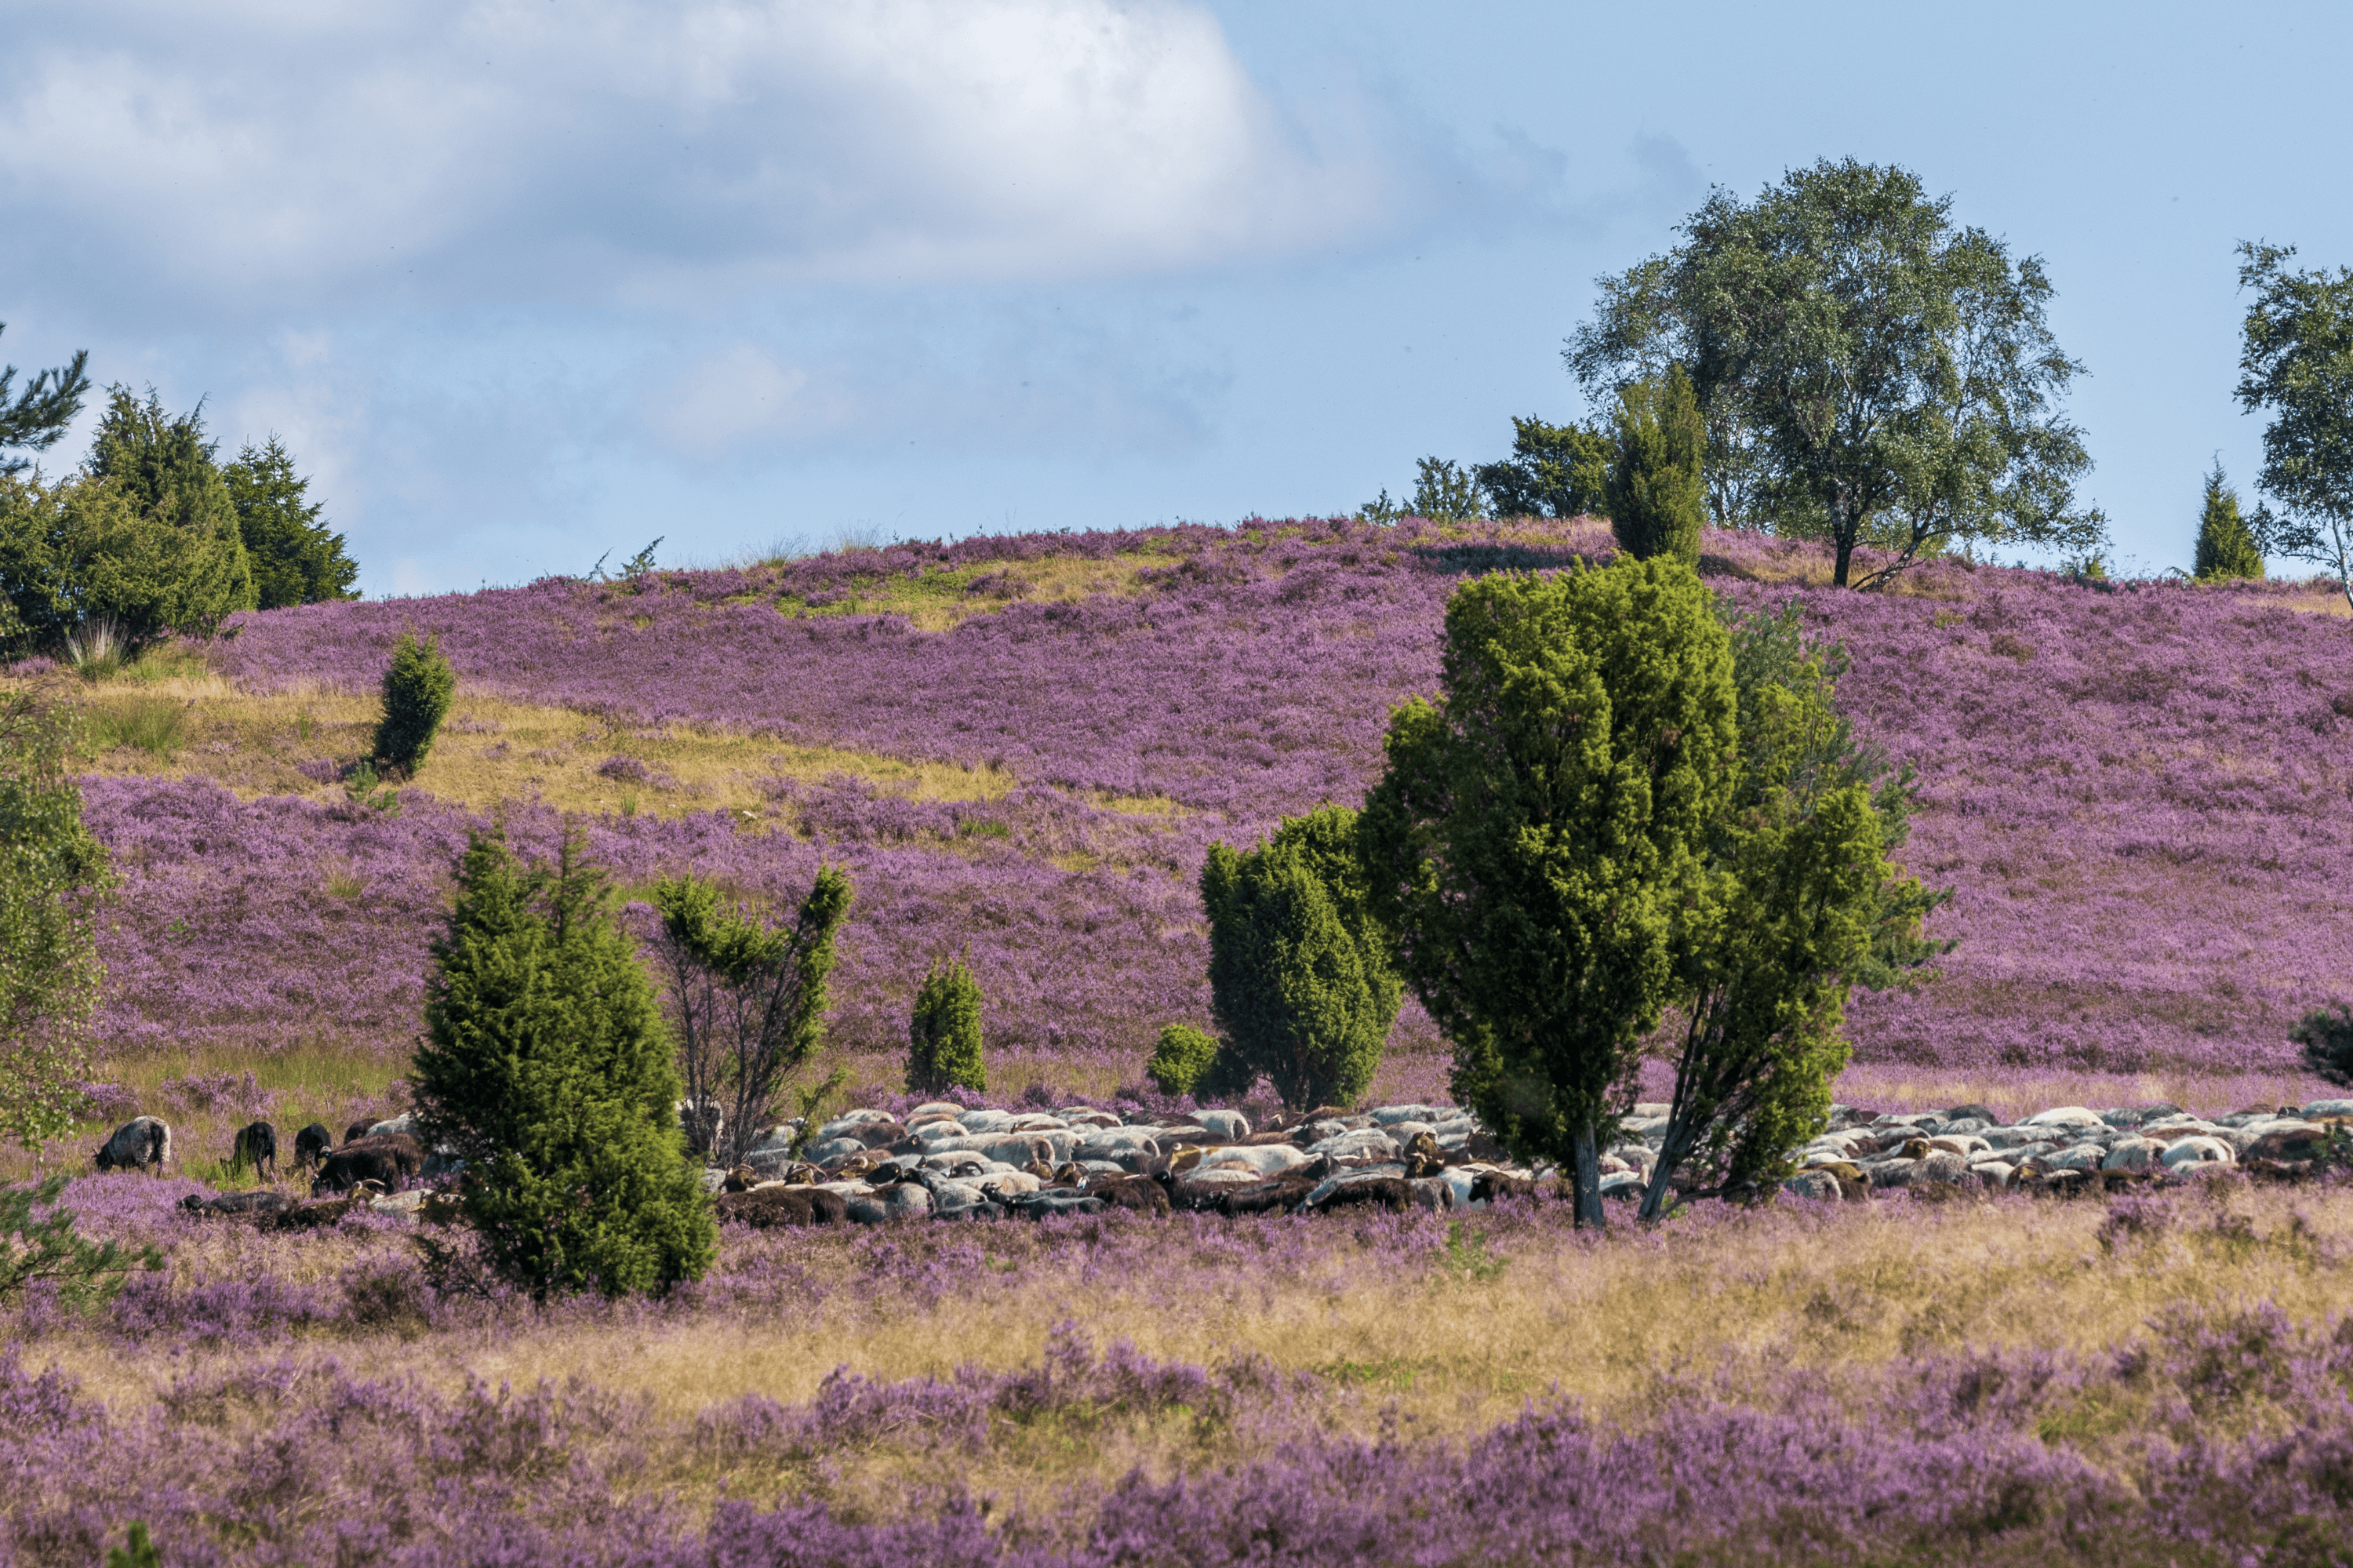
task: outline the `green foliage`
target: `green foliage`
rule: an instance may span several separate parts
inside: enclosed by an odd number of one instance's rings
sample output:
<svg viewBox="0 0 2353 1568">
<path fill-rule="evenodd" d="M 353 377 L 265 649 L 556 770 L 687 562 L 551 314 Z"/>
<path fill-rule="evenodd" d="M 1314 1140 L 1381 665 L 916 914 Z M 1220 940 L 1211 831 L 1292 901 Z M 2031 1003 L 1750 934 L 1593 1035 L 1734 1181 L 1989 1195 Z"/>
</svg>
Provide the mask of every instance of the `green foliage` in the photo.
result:
<svg viewBox="0 0 2353 1568">
<path fill-rule="evenodd" d="M 169 761 L 185 742 L 188 704 L 159 695 L 133 695 L 109 704 L 94 712 L 89 727 L 92 743 L 99 747 L 122 747 L 139 750 Z"/>
<path fill-rule="evenodd" d="M 2252 531 L 2261 553 L 2308 561 L 2333 573 L 2353 608 L 2353 268 L 2291 272 L 2285 267 L 2295 249 L 2250 241 L 2241 245 L 2240 287 L 2255 295 L 2244 319 L 2238 399 L 2245 411 L 2271 410 L 2273 417 L 2263 434 L 2264 462 L 2258 486 L 2285 509 L 2279 517 L 2261 507 Z"/>
<path fill-rule="evenodd" d="M 1373 903 L 1395 934 L 1405 976 L 1456 1046 L 1454 1090 L 1509 1149 L 1557 1163 L 1575 1177 L 1579 1223 L 1599 1225 L 1599 1143 L 1647 1033 L 1677 994 L 1679 912 L 1700 877 L 1706 841 L 1736 779 L 1736 704 L 1729 641 L 1695 573 L 1678 560 L 1623 558 L 1604 568 L 1487 577 L 1463 584 L 1448 602 L 1439 702 L 1409 701 L 1391 716 L 1385 772 L 1367 800 L 1360 832 Z"/>
<path fill-rule="evenodd" d="M 978 983 L 960 958 L 944 958 L 934 962 L 918 991 L 911 1019 L 907 1081 L 910 1091 L 938 1095 L 955 1086 L 980 1092 L 986 1088 L 982 1025 L 982 995 Z"/>
<path fill-rule="evenodd" d="M 2333 1084 L 2353 1087 L 2353 1006 L 2340 1001 L 2306 1014 L 2290 1033 L 2289 1040 L 2303 1046 L 2302 1057 L 2306 1068 Z"/>
<path fill-rule="evenodd" d="M 114 882 L 106 851 L 82 822 L 80 793 L 67 767 L 78 734 L 76 711 L 25 693 L 0 694 L 0 1133 L 31 1150 L 69 1131 L 82 1109 L 89 1033 L 98 1006 L 104 972 L 97 949 L 97 906 Z"/>
<path fill-rule="evenodd" d="M 1229 1070 L 1210 1069 L 1225 1089 L 1264 1074 L 1287 1107 L 1352 1103 L 1370 1084 L 1398 1006 L 1402 987 L 1388 956 L 1387 938 L 1372 911 L 1356 842 L 1356 812 L 1330 806 L 1285 821 L 1264 847 L 1238 853 L 1220 842 L 1210 845 L 1199 884 L 1210 927 L 1212 1003 L 1233 1058 Z"/>
<path fill-rule="evenodd" d="M 838 867 L 821 866 L 791 926 L 774 925 L 741 906 L 724 906 L 715 884 L 691 874 L 658 882 L 651 898 L 664 923 L 656 948 L 676 1027 L 679 1064 L 690 1104 L 720 1107 L 716 1152 L 730 1165 L 739 1162 L 767 1120 L 787 1078 L 820 1048 L 839 936 L 854 897 L 852 885 Z M 839 1086 L 829 1079 L 818 1098 Z"/>
<path fill-rule="evenodd" d="M 1161 1030 L 1145 1074 L 1162 1093 L 1176 1096 L 1192 1093 L 1211 1069 L 1220 1046 L 1215 1036 L 1184 1024 L 1169 1023 Z"/>
<path fill-rule="evenodd" d="M 1908 764 L 1895 765 L 1881 749 L 1860 741 L 1851 722 L 1832 706 L 1835 688 L 1851 662 L 1841 644 L 1813 645 L 1804 637 L 1802 611 L 1794 601 L 1777 612 L 1728 617 L 1744 759 L 1743 783 L 1736 802 L 1764 800 L 1765 778 L 1782 779 L 1787 787 L 1817 797 L 1845 788 L 1865 788 L 1886 855 L 1894 857 L 1907 841 L 1918 790 L 1916 771 Z M 1872 915 L 1872 942 L 1852 965 L 1852 982 L 1872 991 L 1907 988 L 1929 970 L 1927 967 L 1957 944 L 1919 935 L 1926 916 L 1952 899 L 1953 888 L 1929 890 L 1907 877 L 1883 881 Z"/>
<path fill-rule="evenodd" d="M 182 527 L 168 516 L 142 513 L 118 483 L 78 475 L 50 485 L 35 479 L 0 477 L 0 646 L 51 649 L 103 625 L 127 653 L 174 629 L 207 635 L 236 605 L 222 598 L 220 564 L 233 540 Z"/>
<path fill-rule="evenodd" d="M 1637 382 L 1620 389 L 1614 452 L 1607 481 L 1607 510 L 1620 548 L 1638 558 L 1671 557 L 1696 567 L 1706 501 L 1702 471 L 1707 436 L 1690 382 L 1680 363 L 1671 366 L 1663 381 Z"/>
<path fill-rule="evenodd" d="M 1376 500 L 1364 503 L 1356 514 L 1357 521 L 1383 526 L 1393 525 L 1409 513 L 1407 506 L 1390 499 L 1384 486 Z"/>
<path fill-rule="evenodd" d="M 1490 498 L 1495 515 L 1569 518 L 1607 514 L 1606 487 L 1615 440 L 1606 429 L 1572 425 L 1552 426 L 1533 416 L 1513 418 L 1514 440 L 1511 458 L 1476 467 L 1473 475 Z"/>
<path fill-rule="evenodd" d="M 322 503 L 308 499 L 308 481 L 296 473 L 290 456 L 275 435 L 260 449 L 248 445 L 222 471 L 251 564 L 258 606 L 264 609 L 360 597 L 352 588 L 359 570 L 345 553 L 343 535 L 331 532 L 321 519 Z"/>
<path fill-rule="evenodd" d="M 2264 577 L 2263 556 L 2241 510 L 2239 496 L 2229 487 L 2219 456 L 2206 478 L 2200 530 L 2196 544 L 2194 577 L 2201 581 Z"/>
<path fill-rule="evenodd" d="M 1682 226 L 1683 246 L 1603 281 L 1597 317 L 1575 334 L 1566 356 L 1589 394 L 1686 364 L 1709 433 L 1710 501 L 1720 523 L 1746 519 L 1832 542 L 1837 584 L 1849 585 L 1854 548 L 1872 545 L 1891 558 L 1854 585 L 1869 586 L 1959 541 L 2031 545 L 2081 553 L 2104 542 L 2105 515 L 2073 502 L 2073 482 L 2091 467 L 2081 434 L 2053 406 L 2083 367 L 2060 351 L 2045 320 L 2052 287 L 2039 258 L 2011 259 L 2002 240 L 1951 223 L 1949 198 L 1931 198 L 1908 170 L 1827 159 L 1788 175 L 1748 204 L 1720 189 Z"/>
<path fill-rule="evenodd" d="M 79 351 L 69 365 L 37 372 L 20 388 L 15 388 L 16 366 L 0 366 L 0 449 L 15 448 L 33 451 L 46 450 L 60 439 L 79 412 L 90 383 L 86 373 L 87 351 Z M 18 473 L 29 465 L 30 459 L 0 456 L 0 477 Z"/>
<path fill-rule="evenodd" d="M 128 1252 L 116 1242 L 92 1243 L 77 1234 L 75 1213 L 59 1206 L 69 1181 L 63 1174 L 48 1176 L 37 1187 L 0 1187 L 0 1301 L 20 1300 L 26 1286 L 38 1282 L 53 1286 L 58 1305 L 73 1312 L 105 1304 L 118 1293 L 134 1268 L 154 1271 L 164 1267 L 164 1255 L 153 1245 Z M 48 1211 L 43 1218 L 34 1218 L 36 1207 Z"/>
<path fill-rule="evenodd" d="M 1791 1153 L 1826 1122 L 1831 1083 L 1848 1059 L 1840 1028 L 1850 986 L 1894 984 L 1949 946 L 1919 937 L 1921 916 L 1948 897 L 1898 874 L 1886 857 L 1907 835 L 1914 794 L 1912 777 L 1858 743 L 1832 704 L 1843 652 L 1805 645 L 1794 605 L 1781 614 L 1737 618 L 1731 623 L 1742 770 L 1708 838 L 1704 874 L 1684 909 L 1679 961 L 1686 1024 L 1668 1125 L 1641 1213 L 1649 1220 L 1662 1213 L 1676 1170 L 1695 1159 L 1704 1169 L 1691 1187 L 1704 1193 L 1752 1194 L 1767 1190 L 1787 1170 Z"/>
<path fill-rule="evenodd" d="M 410 1074 L 421 1129 L 428 1144 L 449 1144 L 467 1162 L 461 1202 L 490 1267 L 537 1296 L 593 1287 L 609 1295 L 659 1290 L 702 1275 L 715 1255 L 715 1232 L 698 1171 L 686 1156 L 676 1117 L 679 1080 L 654 989 L 617 921 L 606 874 L 585 859 L 585 834 L 569 825 L 555 865 L 522 866 L 496 833 L 476 833 L 459 868 L 457 903 L 446 933 L 436 943 L 426 1014 L 427 1033 Z"/>
<path fill-rule="evenodd" d="M 91 588 L 90 611 L 136 622 L 132 605 L 151 599 L 164 607 L 155 625 L 132 628 L 133 640 L 142 641 L 162 627 L 209 638 L 228 615 L 256 605 L 251 568 L 227 483 L 214 460 L 214 446 L 204 439 L 200 408 L 176 418 L 166 414 L 153 388 L 143 405 L 119 385 L 112 387 L 84 469 L 90 479 L 111 485 L 146 527 L 132 535 L 118 535 L 99 550 L 93 563 L 115 563 Z"/>
<path fill-rule="evenodd" d="M 1417 460 L 1417 484 L 1409 508 L 1410 514 L 1442 523 L 1481 518 L 1488 514 L 1483 493 L 1474 471 L 1453 461 L 1430 456 Z"/>
<path fill-rule="evenodd" d="M 370 759 L 362 759 L 344 781 L 345 796 L 353 807 L 390 817 L 399 815 L 400 799 L 397 790 L 383 785 L 383 780 Z"/>
<path fill-rule="evenodd" d="M 392 774 L 410 775 L 422 766 L 454 697 L 456 673 L 438 647 L 438 633 L 420 643 L 411 632 L 404 632 L 396 646 L 382 685 L 382 715 L 374 738 L 373 759 Z"/>
<path fill-rule="evenodd" d="M 162 1558 L 159 1547 L 151 1541 L 146 1524 L 135 1521 L 129 1526 L 124 1547 L 109 1549 L 105 1568 L 162 1568 Z"/>
</svg>

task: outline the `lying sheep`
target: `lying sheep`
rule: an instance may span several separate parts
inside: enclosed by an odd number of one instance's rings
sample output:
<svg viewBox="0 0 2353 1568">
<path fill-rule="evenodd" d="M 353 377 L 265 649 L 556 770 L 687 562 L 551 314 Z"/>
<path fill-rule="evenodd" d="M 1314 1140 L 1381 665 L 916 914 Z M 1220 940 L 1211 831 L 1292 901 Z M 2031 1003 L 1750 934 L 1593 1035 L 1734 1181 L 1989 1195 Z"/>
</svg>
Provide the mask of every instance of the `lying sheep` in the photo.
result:
<svg viewBox="0 0 2353 1568">
<path fill-rule="evenodd" d="M 717 1218 L 763 1229 L 785 1226 L 847 1224 L 849 1218 L 847 1202 L 841 1193 L 818 1187 L 770 1185 L 743 1192 L 723 1193 L 713 1203 Z"/>
</svg>

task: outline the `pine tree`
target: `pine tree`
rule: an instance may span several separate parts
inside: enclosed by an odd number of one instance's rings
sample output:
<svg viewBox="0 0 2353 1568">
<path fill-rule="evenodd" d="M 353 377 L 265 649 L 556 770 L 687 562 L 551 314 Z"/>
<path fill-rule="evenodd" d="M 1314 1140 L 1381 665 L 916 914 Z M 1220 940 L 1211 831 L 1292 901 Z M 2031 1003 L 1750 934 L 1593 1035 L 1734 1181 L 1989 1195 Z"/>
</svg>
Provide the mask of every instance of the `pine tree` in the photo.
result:
<svg viewBox="0 0 2353 1568">
<path fill-rule="evenodd" d="M 1663 382 L 1640 382 L 1622 389 L 1617 418 L 1617 450 L 1609 478 L 1607 502 L 1614 532 L 1622 549 L 1637 558 L 1671 557 L 1694 567 L 1698 559 L 1700 531 L 1706 514 L 1706 494 L 1703 469 L 1707 442 L 1706 429 L 1690 381 L 1680 364 L 1672 366 Z"/>
<path fill-rule="evenodd" d="M 357 598 L 352 587 L 359 569 L 344 551 L 344 535 L 331 532 L 321 518 L 323 504 L 308 499 L 308 481 L 296 473 L 290 456 L 274 434 L 261 449 L 248 445 L 223 471 L 245 547 L 249 554 L 259 609 L 267 609 Z"/>
<path fill-rule="evenodd" d="M 911 1020 L 908 1086 L 911 1092 L 937 1094 L 957 1086 L 978 1092 L 986 1088 L 982 1023 L 982 995 L 978 983 L 959 957 L 935 960 L 919 990 Z"/>
<path fill-rule="evenodd" d="M 680 1083 L 653 986 L 616 919 L 605 873 L 585 860 L 585 834 L 569 827 L 554 866 L 522 866 L 497 833 L 475 833 L 460 868 L 456 909 L 438 943 L 427 1011 L 427 1036 L 411 1072 L 421 1129 L 430 1142 L 451 1146 L 466 1161 L 461 1202 L 491 1266 L 536 1296 L 594 1287 L 608 1295 L 660 1290 L 704 1273 L 715 1254 L 715 1233 L 699 1174 L 687 1156 L 675 1114 Z"/>
<path fill-rule="evenodd" d="M 404 632 L 397 642 L 383 682 L 381 716 L 373 745 L 373 758 L 396 776 L 411 775 L 423 765 L 453 699 L 457 676 L 434 635 L 420 643 L 413 633 Z"/>
<path fill-rule="evenodd" d="M 140 519 L 169 525 L 165 535 L 174 546 L 139 571 L 139 578 L 170 590 L 155 602 L 158 626 L 208 638 L 230 614 L 256 606 L 251 567 L 227 482 L 214 460 L 215 446 L 205 440 L 200 408 L 177 418 L 167 415 L 152 387 L 143 405 L 119 384 L 111 388 L 85 468 L 90 478 L 106 482 L 130 501 Z M 126 588 L 108 589 L 121 597 Z"/>
<path fill-rule="evenodd" d="M 2205 481 L 2204 500 L 2195 556 L 2195 577 L 2201 582 L 2265 577 L 2263 557 L 2249 526 L 2242 515 L 2238 494 L 2230 487 L 2218 456 Z"/>
<path fill-rule="evenodd" d="M 1201 892 L 1210 925 L 1212 1003 L 1229 1044 L 1205 1073 L 1221 1092 L 1245 1086 L 1263 1073 L 1288 1107 L 1351 1103 L 1370 1085 L 1397 1012 L 1403 987 L 1390 962 L 1387 938 L 1371 910 L 1356 846 L 1356 812 L 1328 806 L 1301 818 L 1286 820 L 1267 845 L 1240 853 L 1213 842 L 1201 874 Z"/>
</svg>

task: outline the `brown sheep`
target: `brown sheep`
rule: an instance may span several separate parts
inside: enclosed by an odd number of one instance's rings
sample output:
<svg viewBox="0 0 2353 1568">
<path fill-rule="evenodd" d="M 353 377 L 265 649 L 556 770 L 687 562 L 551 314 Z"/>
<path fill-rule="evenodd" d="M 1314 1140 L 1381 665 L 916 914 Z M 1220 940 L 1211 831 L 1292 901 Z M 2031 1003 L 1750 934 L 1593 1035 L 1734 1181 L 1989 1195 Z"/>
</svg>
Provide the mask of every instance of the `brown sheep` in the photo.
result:
<svg viewBox="0 0 2353 1568">
<path fill-rule="evenodd" d="M 1171 1204 L 1168 1192 L 1162 1182 L 1148 1176 L 1127 1175 L 1099 1178 L 1086 1188 L 1089 1193 L 1103 1200 L 1107 1206 L 1157 1217 L 1171 1213 Z"/>
<path fill-rule="evenodd" d="M 396 1190 L 417 1176 L 423 1166 L 424 1152 L 417 1139 L 406 1134 L 390 1133 L 364 1137 L 349 1141 L 324 1159 L 312 1188 L 313 1197 L 349 1191 L 364 1181 L 375 1181 L 387 1190 Z"/>
<path fill-rule="evenodd" d="M 767 1186 L 750 1191 L 720 1194 L 713 1208 L 718 1219 L 746 1224 L 757 1229 L 788 1226 L 846 1224 L 849 1220 L 847 1202 L 841 1193 L 826 1189 L 804 1186 Z"/>
<path fill-rule="evenodd" d="M 1286 1172 L 1255 1183 L 1222 1189 L 1210 1204 L 1218 1213 L 1231 1215 L 1287 1212 L 1297 1207 L 1322 1181 L 1321 1175 L 1303 1169 Z"/>
<path fill-rule="evenodd" d="M 1413 1205 L 1412 1190 L 1404 1179 L 1396 1177 L 1375 1177 L 1341 1185 L 1333 1190 L 1317 1207 L 1320 1212 L 1345 1207 L 1376 1205 L 1401 1211 Z"/>
</svg>

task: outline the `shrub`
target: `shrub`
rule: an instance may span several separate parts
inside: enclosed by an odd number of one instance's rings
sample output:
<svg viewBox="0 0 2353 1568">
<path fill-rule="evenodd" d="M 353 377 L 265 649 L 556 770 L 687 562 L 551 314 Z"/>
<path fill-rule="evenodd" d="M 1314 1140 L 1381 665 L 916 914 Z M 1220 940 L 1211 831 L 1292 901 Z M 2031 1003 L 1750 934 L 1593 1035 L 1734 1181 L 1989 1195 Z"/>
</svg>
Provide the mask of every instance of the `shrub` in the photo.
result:
<svg viewBox="0 0 2353 1568">
<path fill-rule="evenodd" d="M 2201 581 L 2264 577 L 2263 556 L 2242 514 L 2237 493 L 2229 487 L 2219 457 L 2205 481 L 2204 500 L 2195 553 L 2195 577 Z"/>
<path fill-rule="evenodd" d="M 108 1550 L 105 1568 L 163 1568 L 160 1548 L 151 1540 L 148 1528 L 143 1521 L 134 1521 L 128 1528 L 124 1546 Z"/>
<path fill-rule="evenodd" d="M 1286 820 L 1268 844 L 1244 853 L 1213 842 L 1200 878 L 1210 925 L 1210 976 L 1214 1008 L 1228 1038 L 1229 1058 L 1212 1063 L 1208 1073 L 1221 1094 L 1264 1073 L 1287 1107 L 1350 1103 L 1371 1083 L 1403 989 L 1388 958 L 1386 938 L 1370 911 L 1356 848 L 1356 812 L 1327 806 L 1303 818 Z"/>
<path fill-rule="evenodd" d="M 2353 1005 L 2338 1001 L 2306 1015 L 2290 1033 L 2291 1041 L 2302 1046 L 2305 1067 L 2334 1085 L 2353 1087 Z"/>
<path fill-rule="evenodd" d="M 430 1144 L 449 1146 L 467 1161 L 461 1202 L 489 1266 L 537 1296 L 593 1286 L 609 1295 L 662 1289 L 706 1271 L 715 1252 L 715 1230 L 698 1171 L 687 1158 L 674 1113 L 680 1084 L 653 987 L 615 919 L 606 875 L 584 858 L 585 834 L 569 826 L 554 866 L 521 866 L 496 832 L 475 834 L 460 866 L 457 904 L 445 936 L 436 942 L 427 1010 L 427 1033 L 411 1076 L 421 1131 Z"/>
<path fill-rule="evenodd" d="M 1189 1094 L 1208 1074 L 1219 1049 L 1219 1041 L 1204 1032 L 1179 1023 L 1169 1023 L 1160 1033 L 1145 1074 L 1162 1093 L 1172 1096 Z"/>
<path fill-rule="evenodd" d="M 986 1088 L 980 987 L 960 957 L 935 960 L 918 991 L 911 1019 L 908 1086 L 911 1092 L 938 1094 L 958 1086 L 978 1092 Z"/>
<path fill-rule="evenodd" d="M 717 1143 L 728 1164 L 739 1163 L 762 1128 L 786 1078 L 812 1056 L 821 1043 L 838 934 L 855 895 L 845 873 L 822 866 L 791 927 L 771 927 L 741 908 L 723 909 L 715 885 L 691 875 L 658 882 L 651 900 L 664 920 L 656 950 L 669 983 L 670 1003 L 677 1024 L 680 1065 L 691 1105 L 718 1107 Z"/>
<path fill-rule="evenodd" d="M 403 632 L 384 678 L 381 717 L 374 741 L 373 758 L 388 771 L 410 775 L 422 766 L 451 703 L 456 683 L 454 671 L 434 635 L 420 644 L 413 633 Z"/>
<path fill-rule="evenodd" d="M 1688 377 L 1680 364 L 1672 366 L 1663 382 L 1640 382 L 1622 389 L 1617 416 L 1616 455 L 1608 479 L 1607 502 L 1614 534 L 1622 549 L 1637 558 L 1671 557 L 1695 567 L 1707 502 L 1702 468 L 1707 442 L 1705 427 Z"/>
<path fill-rule="evenodd" d="M 0 695 L 0 1133 L 32 1149 L 69 1130 L 83 1102 L 86 1044 L 105 974 L 97 949 L 97 903 L 112 884 L 107 852 L 83 823 L 80 790 L 66 768 L 68 753 L 78 737 L 75 710 L 20 693 Z"/>
<path fill-rule="evenodd" d="M 1604 429 L 1550 425 L 1534 416 L 1512 418 L 1515 432 L 1513 456 L 1498 462 L 1478 465 L 1474 475 L 1492 500 L 1494 514 L 1503 517 L 1528 516 L 1569 518 L 1605 512 L 1607 504 L 1607 477 L 1613 450 L 1612 438 Z"/>
</svg>

